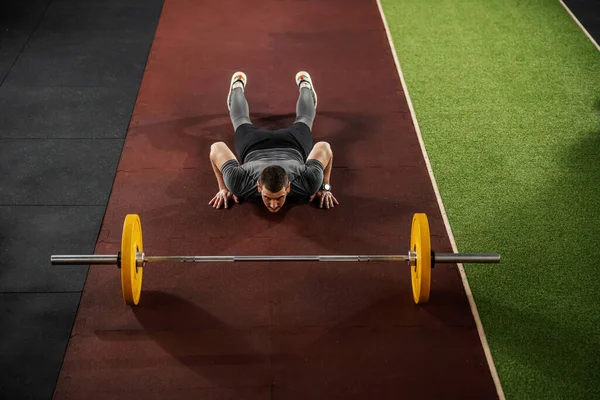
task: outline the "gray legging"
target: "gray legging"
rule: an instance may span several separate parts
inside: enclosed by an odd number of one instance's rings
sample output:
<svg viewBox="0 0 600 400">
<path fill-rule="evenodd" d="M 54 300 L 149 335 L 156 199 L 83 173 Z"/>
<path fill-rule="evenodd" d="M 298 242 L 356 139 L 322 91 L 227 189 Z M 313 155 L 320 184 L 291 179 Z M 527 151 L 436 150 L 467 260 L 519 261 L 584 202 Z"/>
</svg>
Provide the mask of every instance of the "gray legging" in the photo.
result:
<svg viewBox="0 0 600 400">
<path fill-rule="evenodd" d="M 236 88 L 232 90 L 230 110 L 230 117 L 235 131 L 243 124 L 251 124 L 249 116 L 249 107 L 242 88 Z M 316 111 L 312 91 L 308 88 L 301 88 L 296 107 L 296 112 L 297 116 L 295 122 L 301 122 L 307 125 L 312 130 L 313 123 L 316 115 Z"/>
</svg>

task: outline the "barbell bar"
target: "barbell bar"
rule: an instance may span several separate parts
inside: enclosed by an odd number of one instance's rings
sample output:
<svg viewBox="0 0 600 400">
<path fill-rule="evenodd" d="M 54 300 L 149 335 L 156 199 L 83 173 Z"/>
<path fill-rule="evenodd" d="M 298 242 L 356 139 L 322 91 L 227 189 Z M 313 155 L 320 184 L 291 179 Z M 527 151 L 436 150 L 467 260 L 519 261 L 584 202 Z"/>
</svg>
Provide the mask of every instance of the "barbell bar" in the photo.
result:
<svg viewBox="0 0 600 400">
<path fill-rule="evenodd" d="M 247 255 L 235 256 L 147 256 L 144 252 L 140 217 L 136 214 L 128 214 L 124 220 L 121 247 L 119 254 L 99 255 L 51 255 L 52 265 L 117 265 L 121 270 L 122 293 L 126 304 L 138 305 L 141 293 L 143 270 L 147 263 L 173 263 L 177 262 L 188 263 L 243 262 L 301 262 L 305 261 L 316 262 L 407 262 L 411 269 L 411 275 L 413 298 L 416 304 L 425 303 L 429 300 L 431 276 L 431 268 L 437 263 L 500 263 L 500 254 L 494 253 L 436 253 L 431 250 L 428 220 L 426 214 L 418 213 L 413 216 L 411 231 L 410 248 L 407 254 L 401 255 L 288 255 L 266 256 Z"/>
<path fill-rule="evenodd" d="M 292 255 L 270 256 L 147 256 L 143 253 L 136 253 L 136 263 L 152 263 L 203 263 L 226 262 L 301 262 L 305 261 L 316 262 L 367 262 L 371 261 L 378 262 L 403 262 L 416 261 L 416 253 L 410 250 L 408 255 Z M 104 265 L 119 265 L 119 254 L 110 255 L 51 255 L 51 263 L 57 265 L 79 265 L 83 264 Z M 467 253 L 433 253 L 436 262 L 441 263 L 497 263 L 500 255 L 480 253 L 471 254 Z"/>
</svg>

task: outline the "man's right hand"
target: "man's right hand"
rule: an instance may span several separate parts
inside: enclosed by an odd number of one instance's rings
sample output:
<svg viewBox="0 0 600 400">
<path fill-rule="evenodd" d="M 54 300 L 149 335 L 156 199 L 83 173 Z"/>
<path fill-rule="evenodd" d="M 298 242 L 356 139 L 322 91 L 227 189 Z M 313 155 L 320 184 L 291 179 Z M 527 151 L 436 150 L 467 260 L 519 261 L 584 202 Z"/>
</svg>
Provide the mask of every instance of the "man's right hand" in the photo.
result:
<svg viewBox="0 0 600 400">
<path fill-rule="evenodd" d="M 227 189 L 221 189 L 213 198 L 209 203 L 214 208 L 219 209 L 222 205 L 226 208 L 228 208 L 228 203 L 230 198 L 234 199 L 235 203 L 239 204 L 238 198 L 234 195 Z"/>
</svg>

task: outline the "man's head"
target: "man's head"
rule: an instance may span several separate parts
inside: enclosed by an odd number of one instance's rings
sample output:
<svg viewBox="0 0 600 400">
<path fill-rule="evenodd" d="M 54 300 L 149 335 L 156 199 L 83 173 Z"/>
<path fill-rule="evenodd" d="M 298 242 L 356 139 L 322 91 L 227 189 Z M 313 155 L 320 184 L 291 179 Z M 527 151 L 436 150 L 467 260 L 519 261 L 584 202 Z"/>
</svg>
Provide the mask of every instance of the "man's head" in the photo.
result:
<svg viewBox="0 0 600 400">
<path fill-rule="evenodd" d="M 290 192 L 290 183 L 288 179 L 286 171 L 281 167 L 274 164 L 263 169 L 260 176 L 257 186 L 258 190 L 261 194 L 263 202 L 270 212 L 276 212 L 280 210 L 285 202 L 287 194 Z"/>
</svg>

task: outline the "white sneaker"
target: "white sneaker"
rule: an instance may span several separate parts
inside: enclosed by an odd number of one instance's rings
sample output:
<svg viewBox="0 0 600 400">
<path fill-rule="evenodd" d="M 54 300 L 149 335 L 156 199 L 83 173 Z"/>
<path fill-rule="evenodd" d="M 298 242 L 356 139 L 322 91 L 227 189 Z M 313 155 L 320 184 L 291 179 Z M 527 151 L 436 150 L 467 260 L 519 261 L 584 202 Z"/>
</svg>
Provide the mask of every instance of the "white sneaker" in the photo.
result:
<svg viewBox="0 0 600 400">
<path fill-rule="evenodd" d="M 296 74 L 295 79 L 296 83 L 300 90 L 300 86 L 303 82 L 307 82 L 310 86 L 310 89 L 313 95 L 314 102 L 315 106 L 315 110 L 317 106 L 317 94 L 314 87 L 312 80 L 308 72 L 304 71 L 301 71 Z"/>
<path fill-rule="evenodd" d="M 242 82 L 242 90 L 245 90 L 245 88 L 247 84 L 247 77 L 245 73 L 240 71 L 233 73 L 230 83 L 230 87 L 229 92 L 227 98 L 227 104 L 229 111 L 230 109 L 231 94 L 233 89 L 233 85 L 238 82 Z"/>
</svg>

